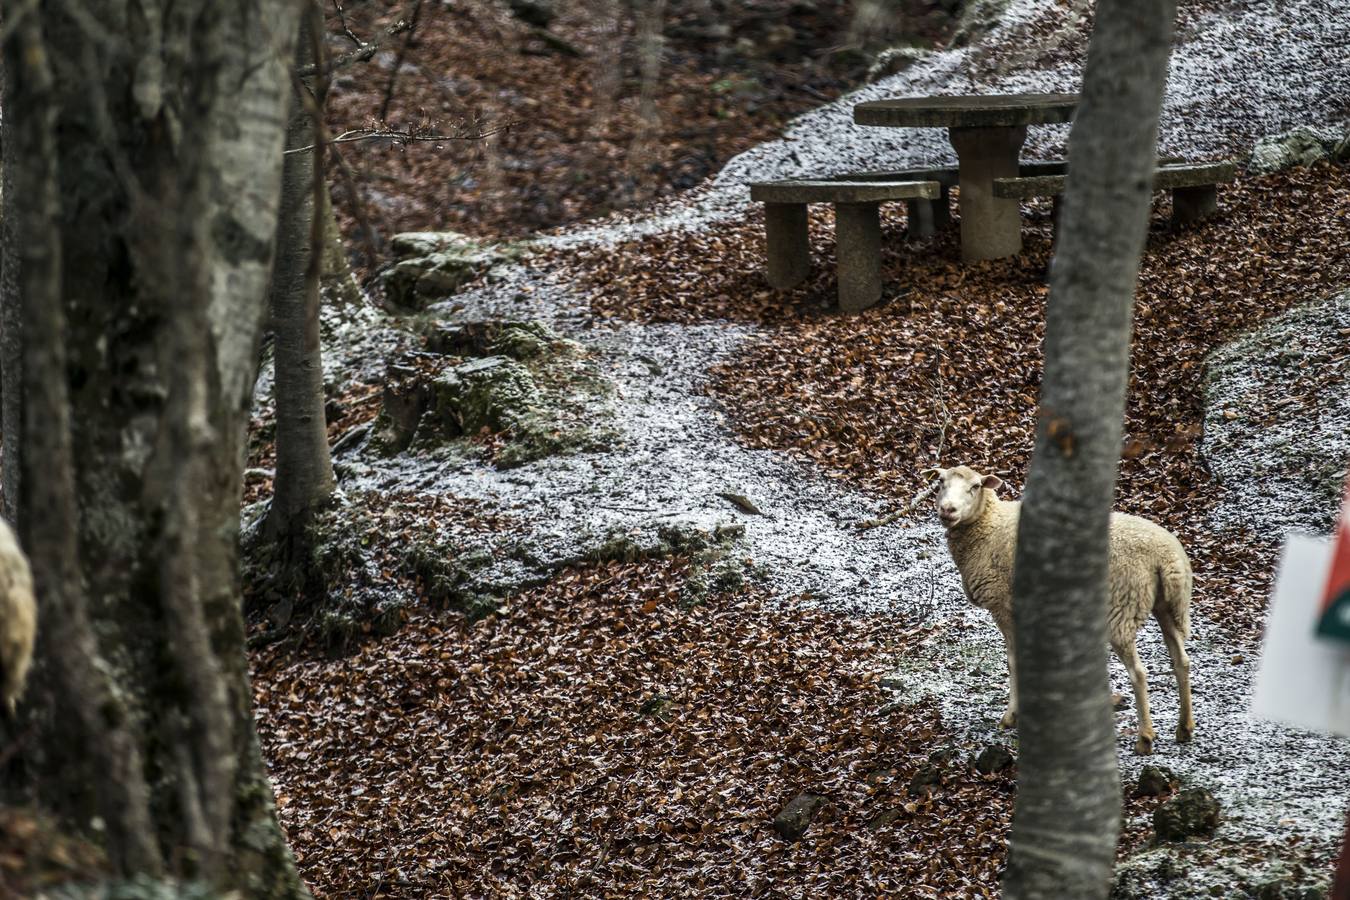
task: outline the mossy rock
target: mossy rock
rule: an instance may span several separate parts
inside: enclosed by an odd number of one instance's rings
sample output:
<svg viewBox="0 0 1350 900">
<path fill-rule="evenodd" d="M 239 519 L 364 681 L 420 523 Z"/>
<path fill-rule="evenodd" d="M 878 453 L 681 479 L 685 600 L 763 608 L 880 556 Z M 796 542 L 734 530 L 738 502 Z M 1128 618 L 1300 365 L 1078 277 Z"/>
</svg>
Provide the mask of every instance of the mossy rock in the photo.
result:
<svg viewBox="0 0 1350 900">
<path fill-rule="evenodd" d="M 951 47 L 962 47 L 975 43 L 996 27 L 1010 4 L 1010 0 L 972 0 L 964 8 L 950 42 Z"/>
<path fill-rule="evenodd" d="M 443 436 L 450 437 L 484 431 L 504 431 L 520 423 L 525 415 L 539 401 L 539 392 L 531 372 L 523 364 L 504 356 L 491 356 L 465 363 L 448 370 L 430 383 L 430 411 L 437 419 Z"/>
<path fill-rule="evenodd" d="M 719 526 L 710 530 L 688 523 L 660 525 L 654 533 L 617 529 L 602 535 L 581 558 L 591 562 L 617 562 L 630 563 L 652 558 L 688 557 L 690 561 L 680 602 L 686 607 L 702 604 L 713 597 L 737 592 L 759 575 L 741 554 L 743 550 L 744 526 L 737 523 Z"/>
<path fill-rule="evenodd" d="M 581 351 L 580 345 L 559 335 L 547 324 L 537 321 L 466 320 L 449 322 L 430 319 L 414 326 L 417 331 L 424 334 L 424 347 L 428 352 L 445 355 L 462 356 L 476 356 L 499 355 L 522 361 L 535 360 L 548 355 L 575 355 Z"/>
<path fill-rule="evenodd" d="M 1330 129 L 1304 125 L 1280 134 L 1266 137 L 1258 141 L 1254 148 L 1248 164 L 1248 171 L 1253 174 L 1263 175 L 1301 166 L 1305 167 L 1343 152 L 1341 147 L 1346 136 Z"/>
<path fill-rule="evenodd" d="M 1158 841 L 1181 841 L 1193 837 L 1206 837 L 1212 835 L 1219 823 L 1220 811 L 1219 801 L 1207 789 L 1196 787 L 1183 790 L 1175 797 L 1154 810 L 1153 821 Z"/>
<path fill-rule="evenodd" d="M 141 875 L 128 880 L 103 881 L 78 885 L 68 885 L 47 891 L 40 895 L 50 900 L 228 900 L 239 897 L 236 892 L 223 893 L 201 882 L 187 882 L 155 879 Z"/>
<path fill-rule="evenodd" d="M 1266 853 L 1252 853 L 1253 847 L 1245 843 L 1239 847 L 1201 845 L 1193 843 L 1173 843 L 1158 846 L 1133 854 L 1117 863 L 1111 900 L 1150 900 L 1164 896 L 1173 900 L 1206 900 L 1213 897 L 1269 898 L 1276 900 L 1322 900 L 1327 896 L 1330 864 L 1321 852 L 1310 853 L 1308 845 L 1291 855 L 1288 846 L 1265 846 Z M 1257 861 L 1264 854 L 1264 861 Z"/>
<path fill-rule="evenodd" d="M 501 598 L 482 587 L 477 576 L 493 563 L 493 554 L 483 549 L 467 551 L 460 547 L 440 542 L 411 544 L 404 552 L 401 565 L 405 573 L 417 579 L 428 601 L 435 607 L 463 612 L 471 621 L 496 613 L 501 607 Z"/>
<path fill-rule="evenodd" d="M 427 352 L 450 356 L 481 355 L 432 375 L 426 374 L 425 360 L 391 364 L 386 375 L 382 409 L 372 429 L 371 449 L 388 456 L 413 448 L 426 448 L 485 433 L 495 435 L 492 462 L 505 469 L 555 455 L 608 449 L 617 437 L 608 400 L 613 387 L 591 361 L 582 345 L 557 335 L 548 325 L 533 321 L 501 321 L 429 322 L 425 316 L 413 318 L 417 330 L 424 333 Z"/>
<path fill-rule="evenodd" d="M 880 52 L 868 68 L 866 77 L 869 84 L 906 70 L 915 63 L 931 55 L 933 51 L 918 47 L 905 46 L 891 48 Z"/>
<path fill-rule="evenodd" d="M 521 361 L 534 359 L 550 353 L 569 353 L 580 349 L 576 343 L 562 338 L 547 325 L 538 321 L 503 323 L 489 348 L 492 353 L 506 356 Z"/>
<path fill-rule="evenodd" d="M 395 235 L 389 247 L 397 260 L 381 272 L 379 278 L 386 304 L 396 311 L 413 312 L 425 309 L 431 302 L 451 296 L 465 284 L 510 255 L 496 248 L 483 244 L 467 236 L 451 232 L 412 232 Z"/>
<path fill-rule="evenodd" d="M 350 653 L 368 637 L 395 634 L 405 619 L 408 598 L 392 592 L 370 555 L 371 533 L 379 524 L 367 518 L 363 506 L 335 502 L 316 512 L 302 533 L 283 543 L 266 533 L 265 516 L 255 516 L 242 533 L 242 571 L 245 590 L 245 612 L 269 626 L 249 640 L 253 646 L 293 637 L 313 642 L 332 657 Z"/>
</svg>

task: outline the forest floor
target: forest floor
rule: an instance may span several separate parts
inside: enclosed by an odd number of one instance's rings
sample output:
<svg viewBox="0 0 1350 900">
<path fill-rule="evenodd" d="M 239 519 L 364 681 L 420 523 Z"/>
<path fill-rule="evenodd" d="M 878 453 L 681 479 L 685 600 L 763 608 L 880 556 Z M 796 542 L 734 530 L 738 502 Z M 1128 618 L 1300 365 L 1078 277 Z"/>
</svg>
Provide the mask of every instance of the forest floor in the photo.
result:
<svg viewBox="0 0 1350 900">
<path fill-rule="evenodd" d="M 828 215 L 812 217 L 818 273 L 797 291 L 773 292 L 761 283 L 762 224 L 735 180 L 786 171 L 827 153 L 843 104 L 793 124 L 786 140 L 759 144 L 698 190 L 647 213 L 561 231 L 416 316 L 396 316 L 369 306 L 325 311 L 335 443 L 374 423 L 391 363 L 432 378 L 505 346 L 499 338 L 445 346 L 445 325 L 491 321 L 546 322 L 548 354 L 519 357 L 542 386 L 555 365 L 584 373 L 587 397 L 558 429 L 586 426 L 585 446 L 515 464 L 510 427 L 380 452 L 376 433 L 343 444 L 331 585 L 360 617 L 307 619 L 274 597 L 255 598 L 257 637 L 292 618 L 310 623 L 300 638 L 262 644 L 253 657 L 259 726 L 287 833 L 316 896 L 996 896 L 1015 783 L 1015 736 L 996 729 L 1006 683 L 997 631 L 964 601 L 938 526 L 924 509 L 883 528 L 858 524 L 908 504 L 927 464 L 968 461 L 1020 485 L 1030 449 L 1050 240 L 1047 209 L 1032 206 L 1022 256 L 965 267 L 950 234 L 907 244 L 902 213 L 885 217 L 885 301 L 855 318 L 834 314 Z M 1152 761 L 1132 756 L 1132 711 L 1117 716 L 1127 801 L 1122 858 L 1149 846 L 1156 798 L 1127 797 L 1144 761 L 1167 765 L 1183 784 L 1209 787 L 1226 807 L 1214 839 L 1153 851 L 1123 869 L 1121 891 L 1133 896 L 1247 896 L 1319 882 L 1336 848 L 1350 756 L 1339 742 L 1250 719 L 1246 713 L 1272 571 L 1284 528 L 1327 529 L 1349 446 L 1345 335 L 1350 333 L 1350 170 L 1322 164 L 1225 186 L 1217 218 L 1179 234 L 1167 230 L 1165 203 L 1156 208 L 1141 272 L 1120 506 L 1159 520 L 1181 534 L 1198 571 L 1192 651 L 1199 730 L 1190 746 L 1161 739 Z M 1059 88 L 1075 63 L 1059 30 L 1042 28 L 1032 2 L 1013 4 L 995 41 L 1018 29 L 1042 36 L 1045 51 L 981 74 L 981 44 L 877 86 L 897 93 L 959 74 L 981 88 L 1011 79 Z M 1244 126 L 1283 125 L 1299 78 L 1271 63 L 1258 112 L 1238 95 L 1223 112 L 1164 123 L 1163 148 L 1195 155 L 1251 145 Z M 1169 734 L 1177 703 L 1160 639 L 1149 627 L 1142 640 L 1160 734 Z M 1217 26 L 1194 4 L 1192 54 L 1179 49 L 1173 72 L 1223 64 L 1200 39 L 1208 26 L 1219 43 L 1258 29 L 1239 17 Z M 801 841 L 784 841 L 771 820 L 803 792 L 827 801 Z M 249 500 L 266 499 L 268 380 L 262 380 Z M 1350 16 L 1303 2 L 1298 12 L 1346 29 Z M 450 215 L 405 221 L 418 227 L 463 227 Z M 938 153 L 923 137 L 889 155 Z M 1012 750 L 1012 767 L 993 765 L 992 746 Z M 1113 662 L 1115 690 L 1129 685 Z"/>
</svg>

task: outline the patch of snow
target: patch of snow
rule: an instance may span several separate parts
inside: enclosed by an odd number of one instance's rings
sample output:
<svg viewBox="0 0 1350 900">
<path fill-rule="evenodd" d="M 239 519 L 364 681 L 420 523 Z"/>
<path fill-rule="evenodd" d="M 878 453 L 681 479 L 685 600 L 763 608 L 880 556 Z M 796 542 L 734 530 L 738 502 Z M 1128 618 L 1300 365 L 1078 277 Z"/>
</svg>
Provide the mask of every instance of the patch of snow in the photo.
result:
<svg viewBox="0 0 1350 900">
<path fill-rule="evenodd" d="M 1328 532 L 1332 526 L 1350 455 L 1350 393 L 1345 390 L 1350 373 L 1350 294 L 1350 290 L 1298 307 L 1264 324 L 1261 328 L 1211 354 L 1207 362 L 1207 410 L 1202 447 L 1212 472 L 1225 488 L 1225 498 L 1213 513 L 1214 527 L 1220 530 L 1248 529 L 1259 534 L 1279 534 L 1292 530 Z"/>
</svg>

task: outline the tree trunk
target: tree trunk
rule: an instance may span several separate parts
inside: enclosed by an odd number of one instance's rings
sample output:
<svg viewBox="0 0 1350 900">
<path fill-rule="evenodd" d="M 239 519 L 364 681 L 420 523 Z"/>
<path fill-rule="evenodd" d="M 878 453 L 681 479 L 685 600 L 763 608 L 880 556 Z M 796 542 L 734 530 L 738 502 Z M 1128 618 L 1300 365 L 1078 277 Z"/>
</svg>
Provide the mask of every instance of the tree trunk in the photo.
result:
<svg viewBox="0 0 1350 900">
<path fill-rule="evenodd" d="M 276 413 L 276 468 L 274 494 L 266 523 L 269 535 L 288 542 L 301 534 L 311 512 L 331 497 L 335 482 L 327 436 L 322 355 L 319 322 L 320 286 L 325 243 L 323 153 L 314 112 L 327 88 L 321 83 L 313 95 L 305 96 L 298 87 L 287 129 L 287 149 L 314 147 L 313 151 L 287 154 L 283 173 L 281 214 L 277 239 L 277 258 L 270 289 L 270 308 L 274 339 L 274 389 Z M 315 61 L 315 35 L 323 34 L 321 17 L 316 27 L 313 3 L 307 3 L 296 54 L 296 69 L 302 69 Z"/>
<path fill-rule="evenodd" d="M 15 4 L 5 9 L 5 24 L 20 23 L 5 54 L 6 183 L 25 185 L 20 248 L 6 256 L 5 315 L 22 319 L 23 440 L 19 445 L 18 523 L 34 567 L 42 624 L 29 712 L 36 732 L 23 754 L 37 799 L 81 831 L 97 820 L 116 872 L 193 878 L 247 897 L 305 897 L 278 825 L 253 726 L 239 592 L 238 529 L 247 418 L 276 224 L 296 4 L 288 0 L 180 0 L 169 6 L 86 0 L 80 4 Z"/>
<path fill-rule="evenodd" d="M 1175 12 L 1175 0 L 1100 0 L 1084 75 L 1083 98 L 1069 140 L 1069 164 L 1063 223 L 1052 267 L 1044 346 L 1045 363 L 1036 443 L 1021 513 L 1013 586 L 1019 704 L 1019 778 L 1004 895 L 1010 898 L 1107 897 L 1116 847 L 1121 798 L 1107 668 L 1106 586 L 1109 518 L 1119 458 L 1135 285 L 1147 228 L 1158 123 Z"/>
<path fill-rule="evenodd" d="M 16 521 L 19 493 L 19 464 L 18 449 L 21 437 L 22 395 L 20 364 L 22 352 L 20 311 L 17 303 L 2 303 L 0 307 L 0 492 L 3 496 L 0 511 L 9 522 Z M 0 116 L 0 252 L 0 297 L 17 297 L 18 259 L 19 244 L 16 236 L 19 211 L 12 179 L 18 140 L 17 123 L 14 116 Z M 3 92 L 0 109 L 13 108 L 16 73 L 12 65 L 6 64 L 0 72 L 0 88 Z"/>
</svg>

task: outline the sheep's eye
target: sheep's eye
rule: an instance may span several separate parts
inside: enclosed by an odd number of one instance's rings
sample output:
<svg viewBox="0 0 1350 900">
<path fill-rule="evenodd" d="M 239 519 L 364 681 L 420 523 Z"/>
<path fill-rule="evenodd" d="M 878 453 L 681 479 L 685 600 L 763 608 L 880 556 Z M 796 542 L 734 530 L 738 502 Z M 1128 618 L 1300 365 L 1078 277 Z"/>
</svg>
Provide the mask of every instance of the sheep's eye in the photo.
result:
<svg viewBox="0 0 1350 900">
<path fill-rule="evenodd" d="M 978 491 L 981 485 L 978 484 L 974 484 L 970 486 L 970 491 L 973 493 Z"/>
</svg>

